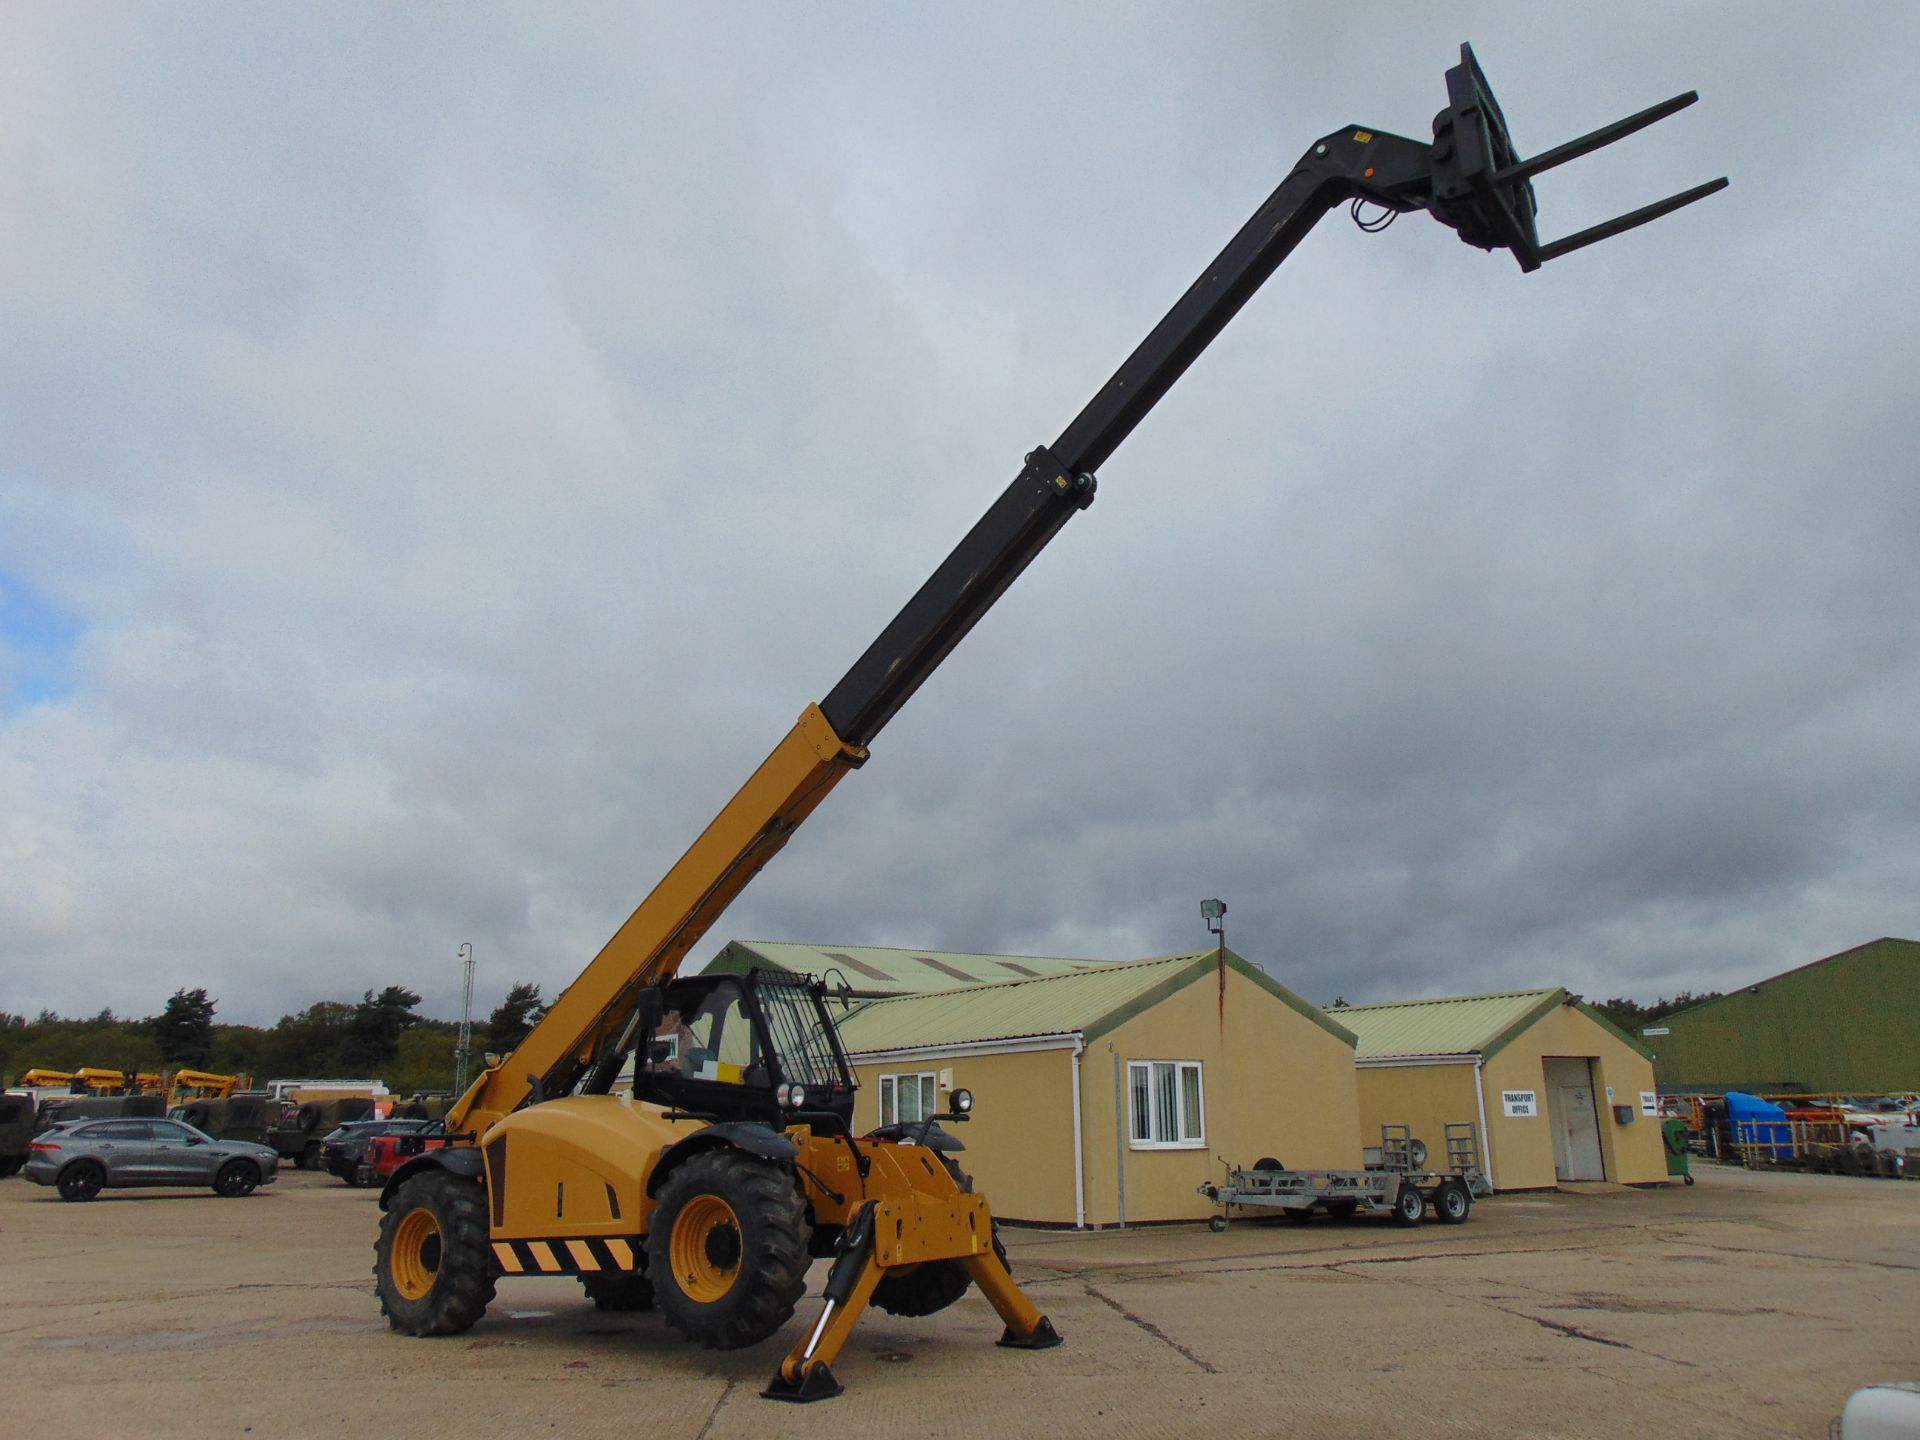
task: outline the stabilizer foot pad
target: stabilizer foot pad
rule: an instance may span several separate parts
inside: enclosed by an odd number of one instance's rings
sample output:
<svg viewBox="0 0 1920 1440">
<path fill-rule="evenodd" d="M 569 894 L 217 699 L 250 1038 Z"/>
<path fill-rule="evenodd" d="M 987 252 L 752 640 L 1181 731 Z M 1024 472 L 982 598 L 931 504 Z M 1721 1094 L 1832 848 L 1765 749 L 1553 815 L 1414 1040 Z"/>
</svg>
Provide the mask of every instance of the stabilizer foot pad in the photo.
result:
<svg viewBox="0 0 1920 1440">
<path fill-rule="evenodd" d="M 843 1393 L 845 1387 L 838 1383 L 827 1365 L 822 1364 L 809 1367 L 798 1384 L 788 1382 L 778 1370 L 767 1388 L 761 1392 L 761 1398 L 798 1404 L 833 1398 Z"/>
<path fill-rule="evenodd" d="M 997 1343 L 1001 1347 L 1035 1350 L 1052 1348 L 1063 1344 L 1062 1338 L 1048 1318 L 1042 1317 L 1033 1332 L 1025 1338 L 1017 1336 L 1009 1327 Z"/>
</svg>

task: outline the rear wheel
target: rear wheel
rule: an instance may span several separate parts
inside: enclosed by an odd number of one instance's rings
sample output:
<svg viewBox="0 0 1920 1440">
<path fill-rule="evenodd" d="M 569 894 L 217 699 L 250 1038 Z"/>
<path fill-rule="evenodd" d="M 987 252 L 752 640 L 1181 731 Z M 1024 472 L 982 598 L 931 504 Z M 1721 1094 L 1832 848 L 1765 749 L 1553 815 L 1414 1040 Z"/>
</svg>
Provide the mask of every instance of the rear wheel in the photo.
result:
<svg viewBox="0 0 1920 1440">
<path fill-rule="evenodd" d="M 483 1314 L 495 1291 L 490 1270 L 484 1190 L 476 1184 L 437 1167 L 406 1181 L 392 1199 L 381 1222 L 374 1271 L 381 1308 L 393 1329 L 416 1336 L 455 1334 L 470 1328 Z"/>
<path fill-rule="evenodd" d="M 1455 1225 L 1463 1223 L 1469 1218 L 1472 1202 L 1472 1197 L 1466 1186 L 1458 1181 L 1447 1181 L 1441 1185 L 1434 1195 L 1433 1206 L 1436 1219 L 1443 1224 Z"/>
<path fill-rule="evenodd" d="M 787 1174 L 775 1165 L 732 1149 L 697 1154 L 674 1171 L 661 1187 L 648 1240 L 648 1268 L 663 1317 L 689 1339 L 718 1350 L 742 1348 L 769 1337 L 791 1316 L 804 1290 L 809 1257 L 804 1205 Z"/>
<path fill-rule="evenodd" d="M 18 1172 L 24 1166 L 26 1156 L 7 1156 L 0 1158 L 0 1178 L 6 1178 Z"/>
<path fill-rule="evenodd" d="M 223 1165 L 217 1173 L 213 1185 L 216 1195 L 233 1198 L 243 1197 L 252 1193 L 260 1183 L 261 1175 L 258 1167 L 245 1160 L 232 1160 Z"/>
<path fill-rule="evenodd" d="M 94 1200 L 104 1185 L 105 1173 L 97 1163 L 90 1161 L 76 1161 L 59 1174 L 56 1190 L 64 1201 L 81 1202 Z"/>
<path fill-rule="evenodd" d="M 641 1273 L 582 1273 L 580 1279 L 587 1298 L 600 1310 L 612 1312 L 635 1312 L 653 1309 L 655 1301 L 654 1290 L 650 1279 Z"/>
<path fill-rule="evenodd" d="M 964 1264 L 956 1260 L 941 1260 L 921 1263 L 903 1271 L 890 1271 L 877 1283 L 871 1302 L 886 1313 L 905 1318 L 923 1317 L 945 1309 L 963 1296 L 971 1286 L 972 1280 Z"/>
<path fill-rule="evenodd" d="M 296 1163 L 299 1169 L 309 1171 L 317 1171 L 322 1169 L 324 1164 L 323 1148 L 320 1141 L 314 1140 L 307 1142 L 299 1153 Z"/>
</svg>

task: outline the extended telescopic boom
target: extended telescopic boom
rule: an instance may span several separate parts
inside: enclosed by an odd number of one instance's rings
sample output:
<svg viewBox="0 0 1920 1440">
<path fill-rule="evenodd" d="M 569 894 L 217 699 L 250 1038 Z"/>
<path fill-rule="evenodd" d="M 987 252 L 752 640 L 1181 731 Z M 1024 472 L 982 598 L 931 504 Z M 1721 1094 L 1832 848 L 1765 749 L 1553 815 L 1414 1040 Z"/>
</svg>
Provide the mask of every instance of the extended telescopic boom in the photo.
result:
<svg viewBox="0 0 1920 1440">
<path fill-rule="evenodd" d="M 1362 200 L 1398 213 L 1424 209 L 1476 247 L 1511 250 L 1524 271 L 1687 205 L 1727 185 L 1722 178 L 1548 245 L 1538 242 L 1532 176 L 1599 148 L 1695 102 L 1691 92 L 1524 162 L 1469 46 L 1462 45 L 1461 64 L 1446 74 L 1450 104 L 1436 117 L 1431 145 L 1367 127 L 1345 126 L 1318 141 L 1052 445 L 1032 450 L 1019 474 L 821 703 L 812 707 L 509 1058 L 486 1071 L 448 1117 L 449 1130 L 477 1132 L 529 1100 L 567 1092 L 616 1038 L 643 988 L 669 978 L 712 923 L 845 773 L 865 762 L 868 744 L 1071 517 L 1093 502 L 1096 471 L 1321 218 L 1340 203 Z"/>
</svg>

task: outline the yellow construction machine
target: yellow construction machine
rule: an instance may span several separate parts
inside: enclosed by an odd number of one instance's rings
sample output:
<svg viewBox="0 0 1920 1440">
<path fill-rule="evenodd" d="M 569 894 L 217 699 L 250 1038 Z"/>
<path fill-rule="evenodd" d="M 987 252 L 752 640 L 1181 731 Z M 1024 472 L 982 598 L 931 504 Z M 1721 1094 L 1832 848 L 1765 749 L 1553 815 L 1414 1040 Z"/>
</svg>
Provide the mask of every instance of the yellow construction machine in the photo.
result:
<svg viewBox="0 0 1920 1440">
<path fill-rule="evenodd" d="M 168 1101 L 169 1108 L 183 1105 L 195 1100 L 221 1100 L 229 1098 L 238 1090 L 246 1089 L 250 1082 L 247 1076 L 217 1074 L 188 1069 L 174 1071 L 169 1084 Z"/>
<path fill-rule="evenodd" d="M 1690 93 L 1527 161 L 1518 158 L 1471 50 L 1464 46 L 1430 145 L 1371 128 L 1343 127 L 1314 144 L 1246 225 L 1052 445 L 1034 449 L 1012 483 L 834 688 L 799 721 L 514 1052 L 487 1069 L 446 1115 L 446 1133 L 396 1169 L 383 1192 L 375 1271 L 379 1302 L 394 1329 L 413 1335 L 451 1335 L 476 1323 L 503 1277 L 576 1275 L 594 1302 L 609 1309 L 657 1308 L 690 1339 L 728 1349 L 770 1338 L 793 1315 L 812 1258 L 833 1256 L 821 1311 L 782 1362 L 764 1394 L 803 1401 L 840 1392 L 830 1368 L 869 1302 L 897 1315 L 931 1315 L 977 1285 L 1005 1324 L 1001 1344 L 1037 1349 L 1060 1343 L 1056 1330 L 1012 1280 L 987 1201 L 958 1166 L 959 1143 L 942 1125 L 964 1120 L 970 1102 L 956 1090 L 950 1114 L 860 1135 L 853 1129 L 853 1079 L 817 980 L 776 973 L 679 978 L 687 953 L 844 775 L 865 762 L 871 740 L 1054 535 L 1095 497 L 1094 472 L 1322 216 L 1350 201 L 1368 230 L 1396 214 L 1425 209 L 1480 249 L 1510 249 L 1525 270 L 1711 194 L 1719 180 L 1550 245 L 1537 240 L 1531 176 L 1685 107 Z M 631 1095 L 612 1093 L 630 1063 Z"/>
<path fill-rule="evenodd" d="M 164 1077 L 156 1072 L 138 1072 L 131 1075 L 116 1069 L 93 1067 L 83 1067 L 72 1073 L 71 1080 L 75 1093 L 89 1093 L 99 1095 L 144 1094 L 162 1094 L 166 1090 Z"/>
</svg>

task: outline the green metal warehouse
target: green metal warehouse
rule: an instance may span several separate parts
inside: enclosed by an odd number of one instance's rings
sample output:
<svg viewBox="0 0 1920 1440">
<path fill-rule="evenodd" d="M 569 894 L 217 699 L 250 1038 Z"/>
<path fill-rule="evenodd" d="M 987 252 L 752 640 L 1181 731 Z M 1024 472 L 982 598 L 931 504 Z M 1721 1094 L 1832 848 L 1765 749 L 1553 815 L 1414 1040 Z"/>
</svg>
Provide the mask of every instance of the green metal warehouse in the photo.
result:
<svg viewBox="0 0 1920 1440">
<path fill-rule="evenodd" d="M 1779 1093 L 1866 1094 L 1920 1091 L 1920 941 L 1884 937 L 1755 983 L 1647 1024 L 1638 1035 L 1654 1054 L 1658 1083 L 1664 1094 L 1719 1093 L 1732 1089 Z"/>
</svg>

